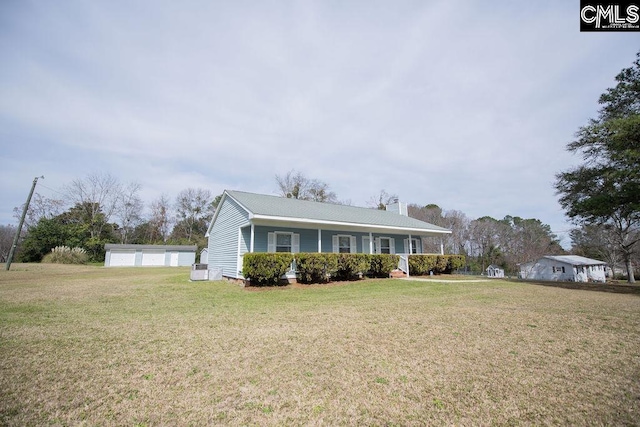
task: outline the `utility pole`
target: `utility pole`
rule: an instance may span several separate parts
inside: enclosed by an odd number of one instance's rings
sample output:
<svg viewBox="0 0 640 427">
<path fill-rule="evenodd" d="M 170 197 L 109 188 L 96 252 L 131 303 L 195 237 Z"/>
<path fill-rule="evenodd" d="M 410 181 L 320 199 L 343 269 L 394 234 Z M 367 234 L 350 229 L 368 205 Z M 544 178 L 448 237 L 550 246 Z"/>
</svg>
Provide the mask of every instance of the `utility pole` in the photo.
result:
<svg viewBox="0 0 640 427">
<path fill-rule="evenodd" d="M 39 177 L 36 177 L 35 177 L 29 194 L 21 216 L 21 218 L 8 256 L 5 270 L 9 270 L 11 265 L 15 250 L 21 233 L 21 229 L 23 225 L 28 209 L 29 205 L 37 183 Z M 44 179 L 44 175 L 39 178 Z"/>
</svg>

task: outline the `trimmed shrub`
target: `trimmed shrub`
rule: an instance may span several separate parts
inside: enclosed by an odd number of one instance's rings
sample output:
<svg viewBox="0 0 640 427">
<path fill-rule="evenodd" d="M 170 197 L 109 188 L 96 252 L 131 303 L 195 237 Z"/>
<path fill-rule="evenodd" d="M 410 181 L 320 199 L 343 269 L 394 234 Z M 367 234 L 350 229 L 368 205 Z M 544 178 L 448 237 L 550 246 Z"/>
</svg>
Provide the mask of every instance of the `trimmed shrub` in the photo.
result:
<svg viewBox="0 0 640 427">
<path fill-rule="evenodd" d="M 437 259 L 437 255 L 409 255 L 409 269 L 410 275 L 414 275 L 418 276 L 425 275 L 429 275 L 430 271 L 434 271 L 436 267 Z"/>
<path fill-rule="evenodd" d="M 369 270 L 367 275 L 371 277 L 382 278 L 388 277 L 392 271 L 398 267 L 399 257 L 398 255 L 386 254 L 375 254 L 370 256 L 370 261 Z"/>
<path fill-rule="evenodd" d="M 85 249 L 78 247 L 71 248 L 66 246 L 56 246 L 51 251 L 43 257 L 42 262 L 45 263 L 72 264 L 86 264 L 89 258 Z"/>
<path fill-rule="evenodd" d="M 335 275 L 338 270 L 338 254 L 330 253 L 298 253 L 295 256 L 298 277 L 302 283 L 323 283 L 328 281 Z"/>
<path fill-rule="evenodd" d="M 449 256 L 447 255 L 438 255 L 437 257 L 435 270 L 434 273 L 437 274 L 441 274 L 446 272 L 447 266 L 449 262 Z"/>
<path fill-rule="evenodd" d="M 414 275 L 418 276 L 423 275 L 429 275 L 431 271 L 435 274 L 450 274 L 454 271 L 464 266 L 465 262 L 465 257 L 462 255 L 418 255 L 409 255 L 409 261 L 410 275 Z"/>
<path fill-rule="evenodd" d="M 289 269 L 294 258 L 292 253 L 246 253 L 243 258 L 243 268 L 242 275 L 246 278 L 253 284 L 258 286 L 271 285 L 275 285 L 279 284 L 280 279 Z"/>
<path fill-rule="evenodd" d="M 371 256 L 368 254 L 350 254 L 342 253 L 338 255 L 338 267 L 336 277 L 339 280 L 354 280 L 362 277 L 366 272 L 370 270 L 371 260 Z"/>
<path fill-rule="evenodd" d="M 465 262 L 466 260 L 464 255 L 449 255 L 449 261 L 447 266 L 447 270 L 446 272 L 450 274 L 454 271 L 459 269 L 465 266 Z"/>
</svg>

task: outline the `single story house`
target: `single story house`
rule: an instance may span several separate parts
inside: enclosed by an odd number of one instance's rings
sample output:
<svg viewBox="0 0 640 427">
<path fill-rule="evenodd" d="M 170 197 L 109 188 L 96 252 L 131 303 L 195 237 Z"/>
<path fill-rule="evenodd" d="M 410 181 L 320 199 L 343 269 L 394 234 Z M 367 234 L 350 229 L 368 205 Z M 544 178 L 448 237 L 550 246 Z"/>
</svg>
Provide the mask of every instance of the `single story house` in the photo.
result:
<svg viewBox="0 0 640 427">
<path fill-rule="evenodd" d="M 606 262 L 575 255 L 559 255 L 557 256 L 544 256 L 534 261 L 526 263 L 520 265 L 520 278 L 531 280 L 560 281 L 587 282 L 606 282 Z"/>
<path fill-rule="evenodd" d="M 247 253 L 258 252 L 270 252 L 371 253 L 412 254 L 423 253 L 423 238 L 442 237 L 452 231 L 407 216 L 406 204 L 398 203 L 388 206 L 386 211 L 352 206 L 317 202 L 237 191 L 224 191 L 207 232 L 208 242 L 208 269 L 220 269 L 224 277 L 242 279 L 243 256 Z M 443 244 L 440 238 L 440 252 L 443 253 Z"/>
<path fill-rule="evenodd" d="M 105 267 L 142 266 L 189 266 L 195 263 L 195 259 L 197 246 L 177 245 L 150 245 L 128 244 L 106 244 L 105 247 L 106 252 L 105 257 Z"/>
<path fill-rule="evenodd" d="M 487 273 L 487 277 L 494 278 L 504 278 L 504 269 L 503 269 L 498 266 L 492 264 L 487 267 L 486 272 Z"/>
</svg>

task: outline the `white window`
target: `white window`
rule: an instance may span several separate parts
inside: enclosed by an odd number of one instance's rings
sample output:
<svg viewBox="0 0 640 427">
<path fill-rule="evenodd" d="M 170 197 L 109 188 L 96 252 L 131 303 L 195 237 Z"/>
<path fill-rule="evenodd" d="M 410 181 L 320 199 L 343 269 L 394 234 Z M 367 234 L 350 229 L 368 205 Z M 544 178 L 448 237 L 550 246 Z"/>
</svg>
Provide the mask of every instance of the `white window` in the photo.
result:
<svg viewBox="0 0 640 427">
<path fill-rule="evenodd" d="M 376 245 L 375 249 L 375 253 L 380 254 L 395 254 L 395 239 L 387 237 L 380 237 L 375 239 Z"/>
<path fill-rule="evenodd" d="M 422 239 L 412 238 L 411 241 L 411 249 L 409 246 L 409 239 L 404 239 L 404 253 L 418 254 L 422 253 Z"/>
<path fill-rule="evenodd" d="M 333 253 L 357 253 L 356 241 L 356 237 L 349 235 L 334 235 L 332 237 Z"/>
<path fill-rule="evenodd" d="M 268 252 L 286 252 L 299 253 L 299 234 L 295 233 L 287 232 L 269 232 L 268 235 Z"/>
</svg>

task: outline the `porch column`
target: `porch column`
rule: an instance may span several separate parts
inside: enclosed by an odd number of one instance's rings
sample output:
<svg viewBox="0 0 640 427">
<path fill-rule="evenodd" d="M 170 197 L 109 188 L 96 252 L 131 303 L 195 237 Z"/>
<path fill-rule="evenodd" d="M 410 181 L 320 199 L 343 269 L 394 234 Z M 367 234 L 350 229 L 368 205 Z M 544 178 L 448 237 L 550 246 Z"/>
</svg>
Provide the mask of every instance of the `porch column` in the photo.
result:
<svg viewBox="0 0 640 427">
<path fill-rule="evenodd" d="M 440 248 L 440 254 L 443 255 L 444 255 L 444 247 L 443 240 L 441 237 Z"/>
<path fill-rule="evenodd" d="M 252 222 L 250 230 L 250 247 L 249 252 L 253 253 L 254 252 L 254 248 L 255 230 L 255 226 Z"/>
<path fill-rule="evenodd" d="M 372 254 L 373 254 L 373 239 L 372 232 L 370 232 L 369 235 L 369 253 Z"/>
<path fill-rule="evenodd" d="M 321 231 L 323 230 L 319 229 L 318 230 L 318 253 L 321 253 L 322 249 L 322 244 Z"/>
<path fill-rule="evenodd" d="M 410 276 L 410 274 L 409 269 L 410 271 L 409 264 L 409 258 L 412 253 L 412 237 L 410 233 L 409 236 L 409 254 L 407 254 L 406 275 L 407 278 L 411 277 Z"/>
</svg>

